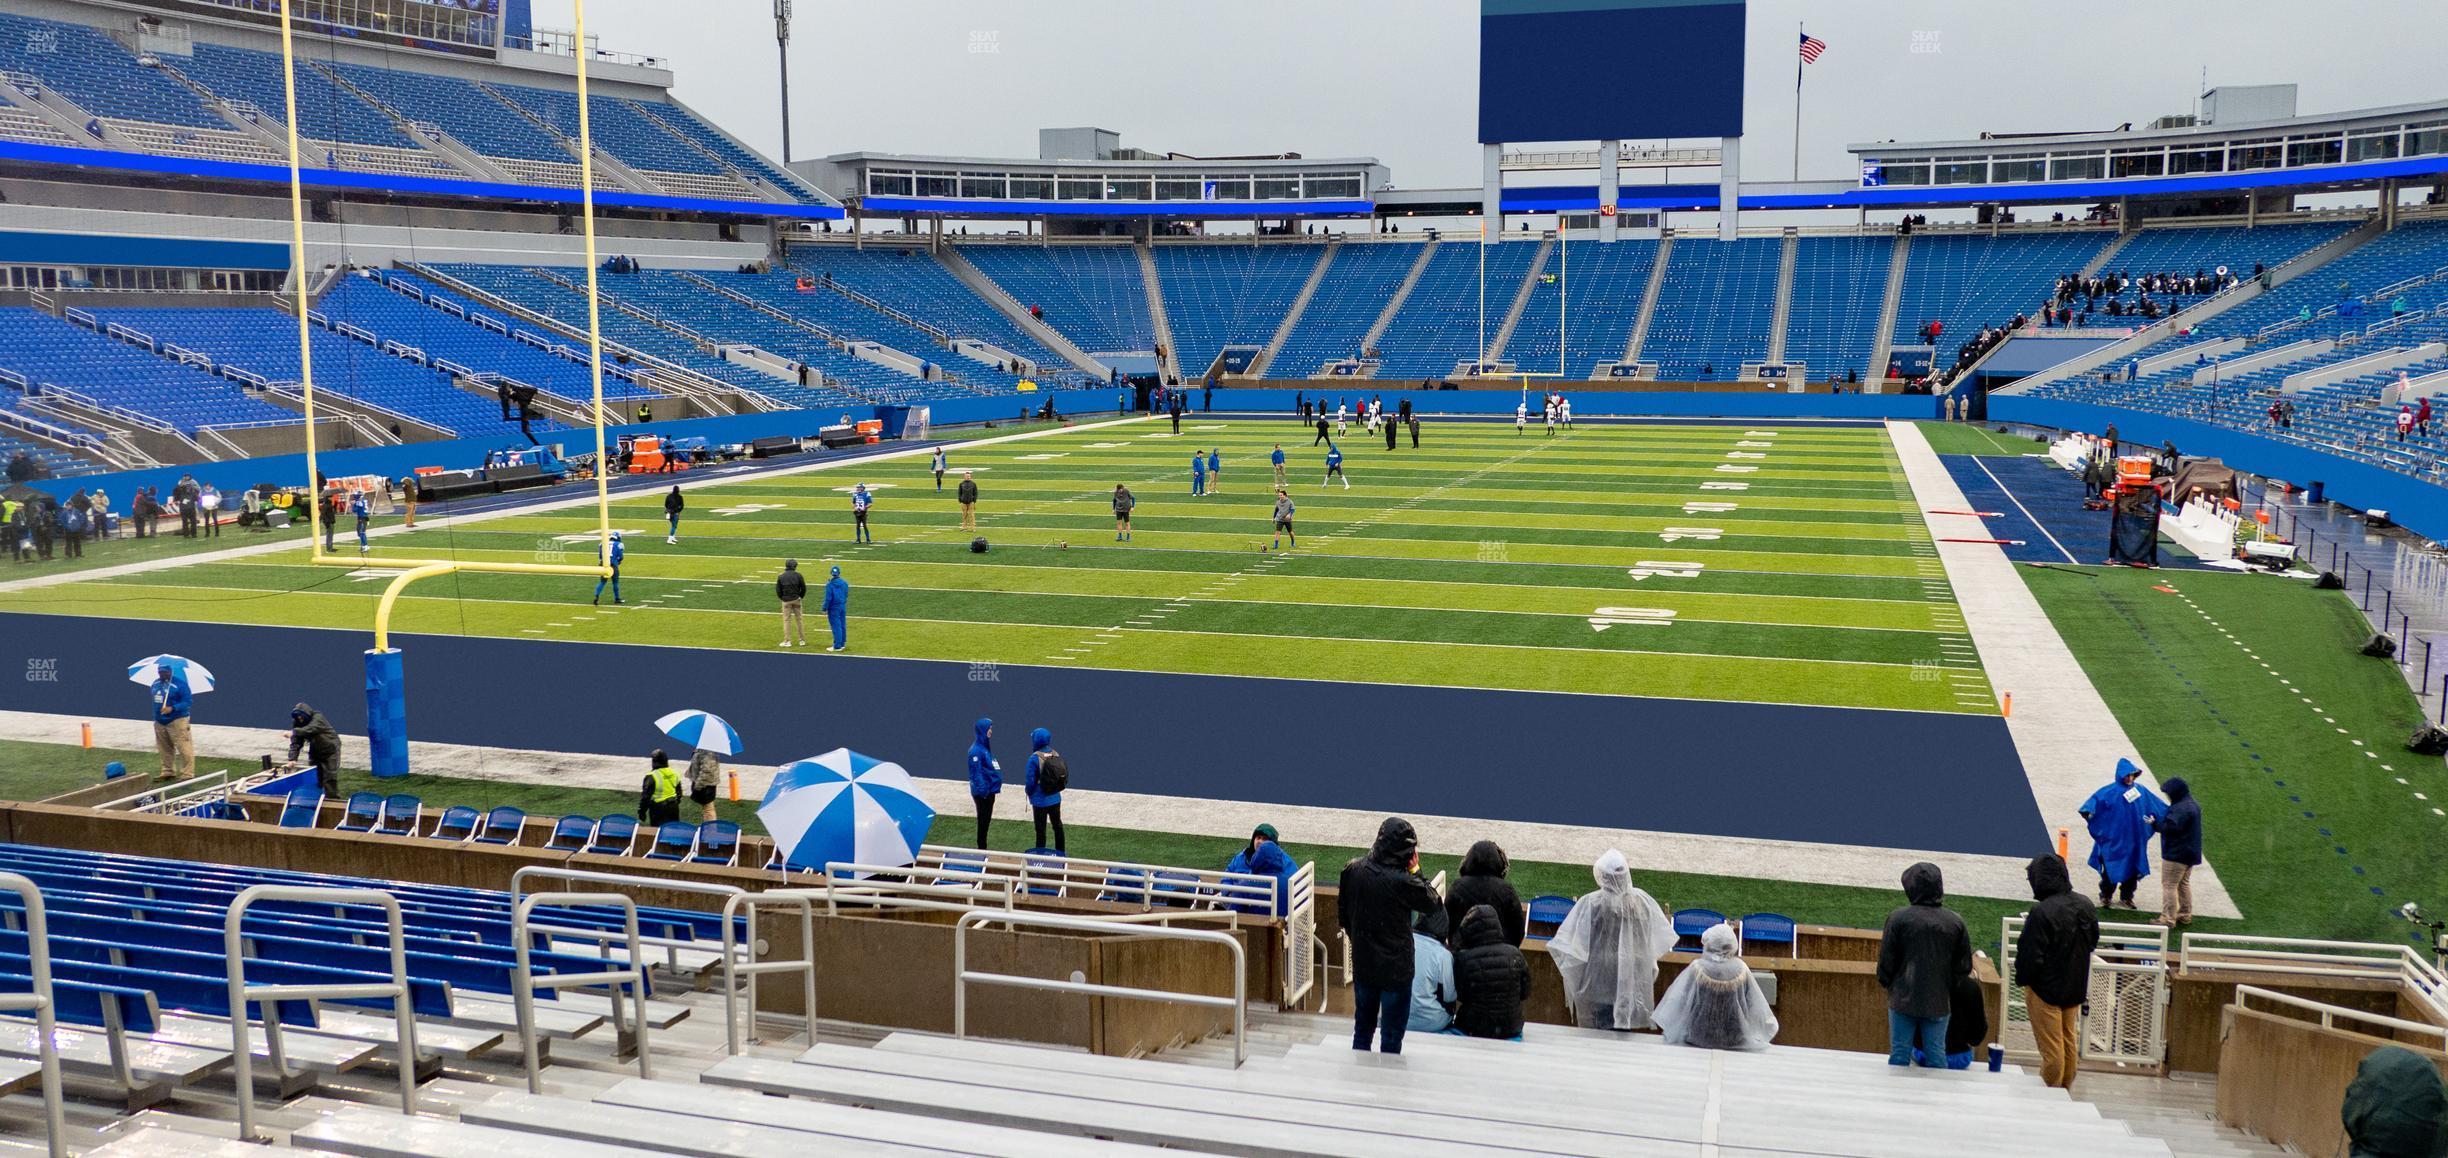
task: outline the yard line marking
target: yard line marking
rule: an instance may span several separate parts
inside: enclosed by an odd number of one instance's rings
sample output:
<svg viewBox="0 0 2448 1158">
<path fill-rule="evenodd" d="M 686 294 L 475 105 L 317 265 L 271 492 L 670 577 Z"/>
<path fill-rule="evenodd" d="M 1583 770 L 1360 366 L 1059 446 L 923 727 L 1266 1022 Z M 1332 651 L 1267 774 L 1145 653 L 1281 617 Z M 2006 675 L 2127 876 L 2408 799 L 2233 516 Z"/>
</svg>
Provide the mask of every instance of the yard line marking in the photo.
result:
<svg viewBox="0 0 2448 1158">
<path fill-rule="evenodd" d="M 2077 563 L 2076 558 L 2053 536 L 2042 522 L 2028 510 L 2005 484 L 1976 456 L 1973 461 L 1983 472 L 2034 526 L 2064 557 L 2068 563 Z"/>
</svg>

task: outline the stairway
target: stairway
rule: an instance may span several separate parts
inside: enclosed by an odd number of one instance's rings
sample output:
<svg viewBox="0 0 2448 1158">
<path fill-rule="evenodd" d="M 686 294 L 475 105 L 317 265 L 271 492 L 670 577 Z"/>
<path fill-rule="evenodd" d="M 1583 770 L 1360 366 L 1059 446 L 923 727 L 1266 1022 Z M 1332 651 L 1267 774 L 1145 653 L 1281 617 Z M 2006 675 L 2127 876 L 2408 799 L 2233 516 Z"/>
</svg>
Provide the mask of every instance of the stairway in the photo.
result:
<svg viewBox="0 0 2448 1158">
<path fill-rule="evenodd" d="M 1900 311 L 1901 292 L 1908 264 L 1912 235 L 1906 234 L 1896 238 L 1869 365 L 1862 370 L 1862 382 L 1879 383 L 1883 381 L 1893 348 L 1892 336 Z"/>
<path fill-rule="evenodd" d="M 982 299 L 1001 312 L 1017 326 L 1076 367 L 1104 380 L 1112 373 L 1111 369 L 1095 359 L 1059 331 L 1035 317 L 1004 289 L 972 264 L 953 245 L 939 244 L 932 250 L 942 265 Z"/>
<path fill-rule="evenodd" d="M 1669 234 L 1661 240 L 1650 274 L 1632 332 L 1627 338 L 1626 345 L 1619 361 L 1625 364 L 1635 363 L 1649 331 L 1663 284 L 1666 278 L 1674 241 L 1673 235 Z"/>
<path fill-rule="evenodd" d="M 1162 354 L 1158 361 L 1158 373 L 1177 381 L 1182 377 L 1164 300 L 1160 277 L 1153 261 L 1151 248 L 1146 243 L 1135 243 L 1133 247 L 1142 275 L 1155 344 Z M 1208 367 L 1197 367 L 1196 374 L 1203 375 Z"/>
<path fill-rule="evenodd" d="M 1389 298 L 1386 306 L 1363 337 L 1359 345 L 1361 354 L 1375 347 L 1407 299 L 1416 287 L 1429 263 L 1444 242 L 1440 240 L 1431 240 L 1422 245 L 1420 254 Z"/>
<path fill-rule="evenodd" d="M 1343 243 L 1340 237 L 1329 240 L 1322 250 L 1319 259 L 1299 293 L 1289 307 L 1266 347 L 1253 362 L 1247 373 L 1250 379 L 1263 378 L 1271 363 L 1295 329 L 1328 272 Z"/>
<path fill-rule="evenodd" d="M 1798 251 L 1798 234 L 1789 231 L 1783 239 L 1778 279 L 1768 344 L 1765 359 L 1768 363 L 1780 363 L 1784 361 Z"/>
<path fill-rule="evenodd" d="M 2083 1073 L 2078 1076 L 2072 1092 L 2076 1101 L 2092 1104 L 2104 1119 L 2123 1123 L 2133 1135 L 2164 1141 L 2177 1158 L 2238 1158 L 2287 1155 L 2290 1151 L 2216 1120 L 2216 1080 L 2206 1075 L 2186 1075 L 2163 1078 L 2123 1074 Z"/>
<path fill-rule="evenodd" d="M 1511 301 L 1508 309 L 1497 331 L 1481 354 L 1481 362 L 1492 362 L 1501 359 L 1504 350 L 1523 316 L 1534 290 L 1556 250 L 1557 241 L 1550 238 L 1542 241 Z"/>
</svg>

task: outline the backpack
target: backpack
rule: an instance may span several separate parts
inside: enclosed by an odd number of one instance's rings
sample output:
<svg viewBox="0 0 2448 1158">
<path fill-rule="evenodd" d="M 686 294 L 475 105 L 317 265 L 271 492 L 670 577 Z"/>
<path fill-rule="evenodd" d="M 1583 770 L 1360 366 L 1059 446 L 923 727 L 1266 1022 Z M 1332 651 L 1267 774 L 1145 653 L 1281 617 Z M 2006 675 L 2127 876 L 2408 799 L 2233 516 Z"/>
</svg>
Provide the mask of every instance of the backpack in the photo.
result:
<svg viewBox="0 0 2448 1158">
<path fill-rule="evenodd" d="M 1037 753 L 1036 791 L 1039 796 L 1049 796 L 1061 793 L 1067 787 L 1068 777 L 1067 762 L 1056 750 L 1049 748 Z"/>
</svg>

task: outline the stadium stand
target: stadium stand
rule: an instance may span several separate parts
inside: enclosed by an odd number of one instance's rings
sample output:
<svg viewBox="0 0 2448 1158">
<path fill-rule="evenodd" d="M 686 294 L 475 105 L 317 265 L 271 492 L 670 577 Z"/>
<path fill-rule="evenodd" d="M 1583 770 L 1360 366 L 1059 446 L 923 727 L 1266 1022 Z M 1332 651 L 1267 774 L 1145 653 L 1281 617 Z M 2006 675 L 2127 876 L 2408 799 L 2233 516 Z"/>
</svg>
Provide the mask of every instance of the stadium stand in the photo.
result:
<svg viewBox="0 0 2448 1158">
<path fill-rule="evenodd" d="M 1943 325 L 1939 343 L 1942 362 L 1955 345 L 1987 326 L 2002 324 L 2018 312 L 2036 313 L 2050 293 L 2057 277 L 2082 269 L 2116 235 L 2110 230 L 2028 227 L 2024 229 L 1969 232 L 1917 232 L 1911 237 L 1893 338 L 1899 344 L 1920 344 L 1922 327 L 1934 319 Z"/>
<path fill-rule="evenodd" d="M 1091 353 L 1152 351 L 1155 339 L 1144 282 L 1133 246 L 1104 244 L 1065 246 L 977 244 L 961 246 L 961 255 L 1024 306 L 1041 308 L 1046 322 Z"/>
<path fill-rule="evenodd" d="M 85 132 L 99 139 L 78 144 L 123 144 L 144 152 L 274 164 L 282 158 L 214 113 L 199 96 L 166 72 L 141 64 L 135 55 L 92 27 L 0 12 L 0 68 L 18 94 L 28 97 L 47 88 L 93 118 Z"/>
<path fill-rule="evenodd" d="M 430 176 L 461 176 L 456 169 L 400 131 L 386 112 L 366 102 L 312 62 L 303 62 L 295 73 L 302 150 L 327 166 Z M 190 59 L 165 63 L 227 103 L 230 114 L 256 120 L 277 131 L 287 115 L 282 60 L 277 54 L 198 42 Z"/>
<path fill-rule="evenodd" d="M 794 246 L 790 251 L 791 268 L 820 282 L 840 285 L 887 307 L 938 326 L 957 338 L 969 338 L 985 342 L 1037 364 L 1043 370 L 1062 372 L 1068 366 L 1063 357 L 1047 347 L 969 287 L 930 254 L 918 249 L 876 246 L 872 241 L 864 250 L 838 244 Z"/>
<path fill-rule="evenodd" d="M 1269 368 L 1271 376 L 1298 378 L 1312 376 L 1328 361 L 1361 357 L 1363 341 L 1424 250 L 1418 243 L 1346 242 L 1338 247 L 1324 278 Z"/>
<path fill-rule="evenodd" d="M 822 202 L 802 182 L 744 147 L 689 111 L 677 105 L 662 102 L 641 100 L 632 102 L 639 113 L 714 155 L 736 175 L 752 184 L 791 200 L 806 204 Z"/>
<path fill-rule="evenodd" d="M 1804 363 L 1814 381 L 1843 376 L 1848 371 L 1867 372 L 1875 337 L 1873 332 L 1887 283 L 1894 242 L 1886 236 L 1850 237 L 1802 236 L 1796 239 L 1796 252 L 1783 354 L 1786 361 Z"/>
<path fill-rule="evenodd" d="M 1767 352 L 1782 251 L 1781 238 L 1745 238 L 1730 242 L 1679 236 L 1670 252 L 1668 269 L 1639 358 L 1658 362 L 1662 379 L 1698 381 L 1731 380 L 1744 362 L 1762 360 Z"/>
<path fill-rule="evenodd" d="M 1479 358 L 1484 304 L 1485 337 L 1494 338 L 1540 247 L 1527 241 L 1509 239 L 1493 246 L 1483 246 L 1474 239 L 1439 244 L 1409 296 L 1376 343 L 1380 359 L 1376 377 L 1398 379 L 1433 378 L 1453 374 L 1456 365 Z"/>
<path fill-rule="evenodd" d="M 802 271 L 758 274 L 711 272 L 701 275 L 716 286 L 735 291 L 849 341 L 872 341 L 931 365 L 958 379 L 917 382 L 895 388 L 898 394 L 915 399 L 964 396 L 986 391 L 999 392 L 1015 389 L 1018 376 L 952 352 L 947 333 L 926 328 L 905 316 L 897 317 L 829 288 L 819 279 L 810 279 L 809 288 L 799 289 Z"/>
<path fill-rule="evenodd" d="M 249 396 L 238 382 L 156 355 L 149 345 L 138 345 L 27 307 L 0 307 L 0 366 L 36 385 L 35 393 L 68 392 L 105 410 L 168 425 L 190 435 L 202 427 L 245 423 L 292 423 L 301 421 L 296 413 Z"/>
<path fill-rule="evenodd" d="M 801 406 L 826 406 L 828 395 L 844 394 L 871 402 L 900 400 L 916 393 L 922 382 L 916 375 L 857 357 L 834 346 L 830 335 L 708 291 L 707 283 L 695 276 L 667 271 L 645 271 L 600 280 L 605 294 L 698 333 L 717 335 L 725 342 L 745 343 L 821 371 L 831 389 L 799 386 L 795 381 L 777 379 L 763 392 Z"/>
<path fill-rule="evenodd" d="M 1225 345 L 1266 345 L 1316 266 L 1324 247 L 1316 244 L 1159 244 L 1151 248 L 1174 338 L 1176 362 L 1185 381 L 1203 377 Z"/>
<path fill-rule="evenodd" d="M 1620 359 L 1636 322 L 1659 247 L 1654 240 L 1626 239 L 1605 245 L 1568 241 L 1562 249 L 1562 261 L 1550 263 L 1547 273 L 1562 271 L 1560 281 L 1534 283 L 1531 297 L 1502 355 L 1524 371 L 1558 372 L 1571 379 L 1589 375 L 1596 363 Z M 1565 316 L 1559 321 L 1556 303 L 1560 295 Z M 1562 348 L 1559 362 L 1559 327 Z"/>
<path fill-rule="evenodd" d="M 634 103 L 619 98 L 594 95 L 589 97 L 589 125 L 596 146 L 670 193 L 715 198 L 748 198 L 754 193 L 707 152 L 673 133 L 660 121 L 648 118 Z M 503 83 L 485 85 L 491 93 L 535 116 L 568 141 L 575 142 L 580 133 L 576 93 Z"/>
<path fill-rule="evenodd" d="M 394 116 L 433 125 L 466 148 L 486 157 L 514 178 L 550 184 L 576 185 L 578 173 L 576 159 L 569 149 L 539 125 L 516 112 L 481 85 L 461 78 L 335 61 L 328 66 L 338 78 L 387 106 Z"/>
</svg>

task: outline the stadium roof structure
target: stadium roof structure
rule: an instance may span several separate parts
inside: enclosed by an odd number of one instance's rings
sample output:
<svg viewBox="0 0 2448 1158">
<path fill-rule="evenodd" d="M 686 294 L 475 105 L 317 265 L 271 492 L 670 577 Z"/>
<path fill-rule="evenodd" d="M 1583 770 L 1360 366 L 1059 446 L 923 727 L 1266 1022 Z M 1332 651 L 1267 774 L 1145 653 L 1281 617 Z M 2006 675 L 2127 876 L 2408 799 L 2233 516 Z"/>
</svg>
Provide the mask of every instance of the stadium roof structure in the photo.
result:
<svg viewBox="0 0 2448 1158">
<path fill-rule="evenodd" d="M 1084 159 L 1016 159 L 856 151 L 791 164 L 792 170 L 824 193 L 865 214 L 964 217 L 1250 218 L 1364 216 L 1374 212 L 1374 196 L 1389 185 L 1390 171 L 1375 158 L 1219 157 L 1127 155 Z"/>
</svg>

